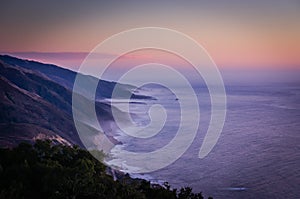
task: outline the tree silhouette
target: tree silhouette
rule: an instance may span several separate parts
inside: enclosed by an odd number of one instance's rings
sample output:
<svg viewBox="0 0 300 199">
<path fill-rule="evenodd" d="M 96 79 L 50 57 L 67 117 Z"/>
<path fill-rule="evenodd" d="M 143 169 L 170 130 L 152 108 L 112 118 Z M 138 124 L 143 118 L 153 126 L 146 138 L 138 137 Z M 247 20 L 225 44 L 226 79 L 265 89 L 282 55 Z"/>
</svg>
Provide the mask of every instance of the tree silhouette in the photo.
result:
<svg viewBox="0 0 300 199">
<path fill-rule="evenodd" d="M 133 179 L 128 175 L 123 174 L 115 181 L 106 171 L 106 166 L 97 160 L 87 151 L 75 146 L 71 147 L 58 144 L 53 144 L 50 140 L 42 141 L 38 141 L 33 145 L 22 143 L 17 147 L 13 149 L 0 149 L 0 199 L 38 199 L 43 198 L 60 199 L 89 199 L 112 198 L 121 199 L 125 198 L 140 199 L 196 199 L 203 199 L 201 193 L 194 194 L 189 187 L 182 188 L 178 193 L 176 189 L 172 190 L 170 185 L 165 182 L 163 186 L 159 185 L 152 185 L 149 181 L 138 179 Z M 104 157 L 104 153 L 98 152 L 99 157 Z"/>
</svg>

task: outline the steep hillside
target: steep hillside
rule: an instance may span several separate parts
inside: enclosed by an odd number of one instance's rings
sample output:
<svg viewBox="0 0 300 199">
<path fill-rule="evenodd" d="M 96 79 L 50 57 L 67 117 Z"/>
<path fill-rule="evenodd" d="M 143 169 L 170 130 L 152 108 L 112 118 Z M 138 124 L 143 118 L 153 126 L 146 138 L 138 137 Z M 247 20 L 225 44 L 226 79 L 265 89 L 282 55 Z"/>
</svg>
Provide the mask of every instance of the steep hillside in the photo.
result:
<svg viewBox="0 0 300 199">
<path fill-rule="evenodd" d="M 71 90 L 64 86 L 57 83 L 44 74 L 37 71 L 23 68 L 16 65 L 11 65 L 6 63 L 2 60 L 0 60 L 0 141 L 0 145 L 5 146 L 13 146 L 24 140 L 32 141 L 38 138 L 47 138 L 56 140 L 57 142 L 82 145 L 73 122 L 72 113 L 72 94 Z M 111 113 L 111 108 L 109 104 L 98 102 L 96 104 L 96 110 L 99 122 L 102 123 L 113 120 Z M 81 104 L 93 103 L 88 99 L 79 95 L 81 100 Z M 95 134 L 100 133 L 87 122 L 83 124 L 88 128 L 93 130 Z M 88 115 L 82 112 L 83 117 L 88 119 Z M 112 137 L 112 141 L 117 142 Z"/>
</svg>

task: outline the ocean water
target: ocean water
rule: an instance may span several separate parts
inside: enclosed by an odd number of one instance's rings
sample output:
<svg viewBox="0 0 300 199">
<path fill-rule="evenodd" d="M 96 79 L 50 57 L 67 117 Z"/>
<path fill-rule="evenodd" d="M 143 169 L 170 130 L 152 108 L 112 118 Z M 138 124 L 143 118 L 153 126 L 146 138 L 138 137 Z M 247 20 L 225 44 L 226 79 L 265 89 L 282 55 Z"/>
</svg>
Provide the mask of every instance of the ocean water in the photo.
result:
<svg viewBox="0 0 300 199">
<path fill-rule="evenodd" d="M 210 119 L 210 98 L 206 87 L 194 87 L 199 103 L 201 117 L 199 123 L 199 129 L 193 142 L 186 152 L 171 165 L 153 172 L 144 174 L 132 174 L 133 177 L 142 177 L 155 182 L 161 182 L 168 181 L 173 188 L 188 186 L 192 187 L 194 191 L 198 192 L 202 191 L 205 197 L 224 198 L 300 198 L 300 84 L 282 84 L 250 85 L 236 85 L 226 86 L 227 102 L 227 114 L 225 124 L 221 136 L 212 151 L 203 159 L 198 159 L 198 154 L 208 127 Z M 154 101 L 138 101 L 144 103 L 132 103 L 129 110 L 136 115 L 135 122 L 141 125 L 146 125 L 150 120 L 147 110 L 154 104 L 161 104 L 166 110 L 168 117 L 162 130 L 156 135 L 148 139 L 133 138 L 120 133 L 119 139 L 123 141 L 122 150 L 138 152 L 151 152 L 163 147 L 171 141 L 176 135 L 180 120 L 180 102 L 172 92 L 166 88 L 151 86 L 143 90 L 144 94 L 148 94 L 158 99 Z M 130 173 L 130 167 L 122 157 L 118 156 L 118 150 L 115 150 L 115 161 L 121 160 L 125 171 Z M 185 92 L 185 88 L 181 88 L 181 92 Z M 194 117 L 188 119 L 193 122 Z M 189 111 L 194 111 L 192 106 Z"/>
</svg>

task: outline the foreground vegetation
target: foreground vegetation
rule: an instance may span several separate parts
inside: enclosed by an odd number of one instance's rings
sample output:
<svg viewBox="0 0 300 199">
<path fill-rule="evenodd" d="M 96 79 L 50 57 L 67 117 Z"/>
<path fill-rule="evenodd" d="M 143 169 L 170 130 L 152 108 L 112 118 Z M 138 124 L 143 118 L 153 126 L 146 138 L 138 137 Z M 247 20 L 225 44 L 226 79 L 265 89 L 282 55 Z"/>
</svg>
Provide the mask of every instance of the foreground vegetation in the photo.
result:
<svg viewBox="0 0 300 199">
<path fill-rule="evenodd" d="M 171 190 L 167 183 L 163 186 L 158 185 L 154 186 L 147 181 L 139 179 L 132 179 L 127 174 L 115 181 L 106 171 L 106 166 L 91 156 L 89 152 L 78 147 L 72 147 L 54 144 L 49 141 L 37 141 L 34 145 L 23 143 L 13 149 L 0 149 L 0 198 L 11 199 L 27 198 L 34 199 L 47 198 L 78 199 L 109 198 L 113 199 L 130 198 L 149 198 L 153 199 L 157 198 L 176 199 L 199 199 L 203 198 L 201 193 L 193 194 L 191 188 L 187 187 L 179 190 Z"/>
</svg>

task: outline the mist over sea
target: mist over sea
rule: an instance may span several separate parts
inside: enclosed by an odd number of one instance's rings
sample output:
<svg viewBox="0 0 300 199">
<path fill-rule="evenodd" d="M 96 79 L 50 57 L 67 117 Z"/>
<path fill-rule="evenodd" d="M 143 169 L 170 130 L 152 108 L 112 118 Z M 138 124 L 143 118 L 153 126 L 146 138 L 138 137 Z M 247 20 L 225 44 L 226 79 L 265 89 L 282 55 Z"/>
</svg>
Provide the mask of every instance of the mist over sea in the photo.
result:
<svg viewBox="0 0 300 199">
<path fill-rule="evenodd" d="M 295 82 L 284 83 L 279 81 L 278 83 L 252 84 L 225 84 L 227 96 L 227 116 L 221 136 L 212 151 L 203 159 L 198 159 L 198 154 L 208 127 L 210 119 L 210 111 L 211 105 L 208 91 L 206 87 L 193 85 L 199 102 L 200 112 L 199 130 L 192 144 L 184 154 L 172 164 L 164 168 L 151 173 L 132 175 L 134 177 L 142 177 L 157 182 L 167 181 L 175 188 L 186 186 L 192 187 L 194 191 L 202 191 L 205 196 L 211 196 L 218 198 L 300 198 L 299 186 L 300 182 L 300 131 L 300 84 Z M 141 90 L 146 94 L 156 97 L 156 101 L 138 101 L 144 103 L 130 103 L 130 111 L 139 116 L 133 120 L 137 123 L 146 125 L 149 121 L 148 110 L 150 106 L 156 103 L 161 104 L 166 109 L 168 117 L 164 127 L 157 135 L 147 139 L 134 138 L 124 135 L 117 137 L 124 143 L 121 149 L 138 152 L 148 152 L 156 150 L 166 145 L 175 137 L 180 120 L 180 100 L 169 89 L 158 86 L 150 85 Z M 130 167 L 126 167 L 125 171 L 130 172 Z M 185 89 L 181 88 L 180 92 L 184 93 Z M 118 157 L 118 151 L 115 151 L 116 157 Z"/>
</svg>

